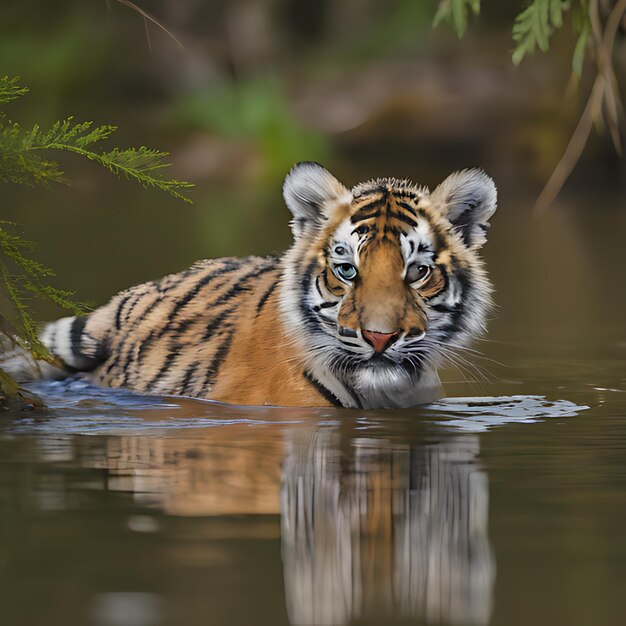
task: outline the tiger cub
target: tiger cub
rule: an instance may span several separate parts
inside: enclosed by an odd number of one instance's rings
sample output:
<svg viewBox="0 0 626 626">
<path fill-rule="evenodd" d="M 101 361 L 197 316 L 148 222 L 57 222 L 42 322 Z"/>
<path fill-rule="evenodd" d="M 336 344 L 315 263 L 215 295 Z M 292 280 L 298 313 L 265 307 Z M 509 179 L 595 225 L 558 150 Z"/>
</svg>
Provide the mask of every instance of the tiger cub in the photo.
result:
<svg viewBox="0 0 626 626">
<path fill-rule="evenodd" d="M 281 257 L 226 258 L 201 261 L 182 272 L 127 289 L 87 316 L 63 318 L 46 326 L 41 339 L 57 359 L 59 368 L 41 367 L 46 377 L 89 371 L 96 382 L 113 387 L 125 387 L 142 392 L 182 395 L 244 405 L 331 406 L 366 408 L 408 407 L 433 400 L 442 395 L 437 370 L 449 354 L 483 331 L 491 302 L 491 287 L 478 251 L 485 241 L 488 221 L 496 209 L 496 189 L 492 180 L 478 169 L 453 173 L 432 192 L 404 180 L 385 178 L 359 184 L 350 191 L 319 164 L 306 162 L 295 165 L 286 178 L 283 191 L 292 218 L 293 244 Z"/>
</svg>

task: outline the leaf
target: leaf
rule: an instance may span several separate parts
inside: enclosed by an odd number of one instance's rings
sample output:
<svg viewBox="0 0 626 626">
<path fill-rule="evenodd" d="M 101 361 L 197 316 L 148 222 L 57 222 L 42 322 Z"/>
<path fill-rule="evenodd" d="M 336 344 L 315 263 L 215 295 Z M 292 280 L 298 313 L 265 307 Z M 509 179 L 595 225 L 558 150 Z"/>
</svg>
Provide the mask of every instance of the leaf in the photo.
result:
<svg viewBox="0 0 626 626">
<path fill-rule="evenodd" d="M 572 59 L 572 69 L 575 75 L 579 77 L 581 76 L 590 33 L 590 27 L 587 22 L 583 28 L 577 39 Z"/>
<path fill-rule="evenodd" d="M 179 199 L 190 202 L 180 191 L 194 186 L 184 181 L 163 178 L 159 171 L 169 164 L 162 162 L 168 153 L 144 147 L 125 149 L 115 148 L 107 152 L 94 150 L 90 147 L 107 139 L 115 132 L 117 127 L 109 125 L 94 127 L 92 122 L 75 123 L 71 117 L 55 123 L 45 132 L 37 125 L 28 131 L 13 123 L 3 124 L 0 120 L 0 181 L 27 184 L 48 184 L 52 182 L 64 182 L 63 173 L 56 162 L 47 160 L 36 153 L 45 150 L 59 150 L 75 153 L 94 161 L 120 177 L 136 180 L 145 187 L 150 187 L 162 190 Z"/>
<path fill-rule="evenodd" d="M 441 22 L 445 21 L 452 26 L 459 38 L 463 36 L 467 27 L 468 17 L 469 11 L 477 16 L 480 12 L 480 0 L 440 0 L 438 7 L 433 20 L 433 27 L 438 26 Z"/>
<path fill-rule="evenodd" d="M 28 88 L 24 87 L 21 87 L 17 84 L 19 79 L 18 77 L 9 78 L 7 75 L 3 77 L 0 77 L 0 105 L 5 104 L 22 96 L 28 92 Z"/>
<path fill-rule="evenodd" d="M 555 30 L 563 25 L 563 14 L 571 8 L 570 0 L 533 0 L 524 11 L 517 16 L 513 27 L 513 39 L 517 44 L 512 53 L 512 60 L 515 65 L 519 64 L 527 54 L 531 54 L 538 48 L 545 53 L 549 48 L 549 40 Z"/>
</svg>

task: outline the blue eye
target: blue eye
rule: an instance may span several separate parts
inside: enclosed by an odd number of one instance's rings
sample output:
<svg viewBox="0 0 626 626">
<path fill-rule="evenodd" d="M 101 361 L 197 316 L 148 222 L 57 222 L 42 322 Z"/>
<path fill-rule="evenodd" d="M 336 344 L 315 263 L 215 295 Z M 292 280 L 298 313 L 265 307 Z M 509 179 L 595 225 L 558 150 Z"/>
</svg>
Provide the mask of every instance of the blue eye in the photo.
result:
<svg viewBox="0 0 626 626">
<path fill-rule="evenodd" d="M 335 273 L 341 278 L 345 280 L 350 281 L 354 279 L 357 274 L 357 270 L 353 264 L 347 263 L 343 263 L 335 266 L 334 269 Z"/>
</svg>

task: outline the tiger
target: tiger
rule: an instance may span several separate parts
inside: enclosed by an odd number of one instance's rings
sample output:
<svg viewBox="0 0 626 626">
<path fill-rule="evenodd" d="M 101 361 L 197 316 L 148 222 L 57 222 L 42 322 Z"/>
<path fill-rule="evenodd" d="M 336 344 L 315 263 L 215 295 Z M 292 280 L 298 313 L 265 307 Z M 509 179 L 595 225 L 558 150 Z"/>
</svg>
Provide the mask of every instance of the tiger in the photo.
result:
<svg viewBox="0 0 626 626">
<path fill-rule="evenodd" d="M 438 372 L 450 354 L 464 348 L 484 331 L 492 305 L 492 287 L 479 254 L 498 201 L 494 181 L 480 169 L 457 170 L 431 191 L 406 179 L 381 178 L 357 184 L 350 191 L 320 164 L 301 161 L 290 170 L 283 184 L 283 198 L 292 215 L 293 244 L 280 256 L 228 258 L 199 261 L 183 271 L 124 290 L 87 315 L 62 318 L 45 326 L 40 338 L 56 361 L 39 364 L 37 377 L 58 378 L 81 374 L 101 385 L 152 394 L 186 396 L 231 404 L 368 409 L 405 408 L 431 402 L 444 395 Z M 22 382 L 36 376 L 13 358 L 1 365 Z"/>
</svg>

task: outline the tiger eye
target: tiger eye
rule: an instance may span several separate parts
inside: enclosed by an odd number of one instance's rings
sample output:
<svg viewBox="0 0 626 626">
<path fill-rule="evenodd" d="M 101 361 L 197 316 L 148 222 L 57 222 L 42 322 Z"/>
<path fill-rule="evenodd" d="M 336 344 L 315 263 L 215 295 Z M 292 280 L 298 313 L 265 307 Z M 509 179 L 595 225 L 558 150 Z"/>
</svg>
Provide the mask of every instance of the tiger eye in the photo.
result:
<svg viewBox="0 0 626 626">
<path fill-rule="evenodd" d="M 418 265 L 417 263 L 413 263 L 407 268 L 406 277 L 406 282 L 411 283 L 419 282 L 425 280 L 429 276 L 431 272 L 431 268 L 426 265 Z"/>
<path fill-rule="evenodd" d="M 337 246 L 334 251 L 335 251 L 335 254 L 339 255 L 343 255 L 346 253 L 346 249 L 345 248 L 341 246 Z"/>
<path fill-rule="evenodd" d="M 355 266 L 349 263 L 343 263 L 334 267 L 334 271 L 336 275 L 343 279 L 347 281 L 352 281 L 356 276 L 358 272 Z"/>
</svg>

